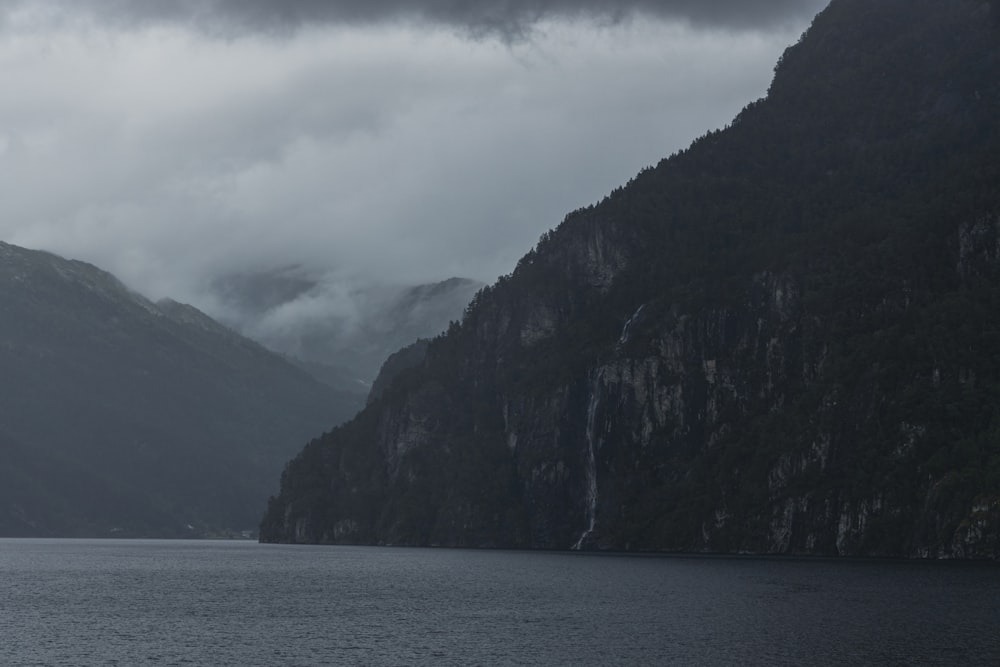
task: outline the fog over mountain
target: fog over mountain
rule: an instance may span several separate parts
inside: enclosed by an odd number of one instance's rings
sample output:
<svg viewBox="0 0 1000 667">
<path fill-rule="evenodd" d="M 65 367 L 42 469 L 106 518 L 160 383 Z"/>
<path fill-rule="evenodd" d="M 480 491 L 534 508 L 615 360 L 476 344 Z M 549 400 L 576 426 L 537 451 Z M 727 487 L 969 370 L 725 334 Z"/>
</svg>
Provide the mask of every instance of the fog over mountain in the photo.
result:
<svg viewBox="0 0 1000 667">
<path fill-rule="evenodd" d="M 764 94 L 780 50 L 800 35 L 820 2 L 642 2 L 610 3 L 202 2 L 14 0 L 0 3 L 0 222 L 0 239 L 93 262 L 152 299 L 175 298 L 220 317 L 225 311 L 212 287 L 225 275 L 263 273 L 294 265 L 350 291 L 357 285 L 420 285 L 460 276 L 487 282 L 511 270 L 520 256 L 571 209 L 598 200 L 610 189 L 708 129 L 723 126 L 749 100 Z"/>
<path fill-rule="evenodd" d="M 295 359 L 314 375 L 338 387 L 345 383 L 356 391 L 373 381 L 382 364 L 389 355 L 421 338 L 431 338 L 443 332 L 451 321 L 461 319 L 464 309 L 483 284 L 473 280 L 458 278 L 417 286 L 390 285 L 373 283 L 349 284 L 328 276 L 310 274 L 300 267 L 288 267 L 264 273 L 236 274 L 220 277 L 211 286 L 221 321 L 271 349 Z"/>
</svg>

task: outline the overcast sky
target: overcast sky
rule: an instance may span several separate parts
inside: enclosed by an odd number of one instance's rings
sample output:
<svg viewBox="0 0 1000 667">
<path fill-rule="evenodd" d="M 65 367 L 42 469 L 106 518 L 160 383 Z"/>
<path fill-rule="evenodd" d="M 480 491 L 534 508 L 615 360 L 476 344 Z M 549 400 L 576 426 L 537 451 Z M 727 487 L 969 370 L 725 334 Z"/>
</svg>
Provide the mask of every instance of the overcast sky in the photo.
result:
<svg viewBox="0 0 1000 667">
<path fill-rule="evenodd" d="M 202 289 L 216 274 L 269 269 L 293 264 L 354 279 L 417 284 L 458 275 L 489 281 L 508 271 L 539 237 L 572 210 L 589 204 L 706 131 L 726 124 L 747 102 L 764 95 L 780 52 L 799 37 L 825 0 L 549 0 L 423 0 L 175 0 L 0 0 L 0 239 L 97 263 L 152 298 L 169 296 L 208 307 Z"/>
</svg>

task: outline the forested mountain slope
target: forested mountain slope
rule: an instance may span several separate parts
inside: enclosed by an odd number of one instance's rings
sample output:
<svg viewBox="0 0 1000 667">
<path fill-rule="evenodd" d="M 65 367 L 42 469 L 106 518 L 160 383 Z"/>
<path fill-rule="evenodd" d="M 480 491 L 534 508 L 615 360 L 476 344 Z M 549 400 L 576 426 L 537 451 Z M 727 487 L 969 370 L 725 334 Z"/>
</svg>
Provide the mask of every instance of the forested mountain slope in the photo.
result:
<svg viewBox="0 0 1000 667">
<path fill-rule="evenodd" d="M 1000 6 L 978 0 L 832 0 L 800 42 L 785 51 L 766 99 L 751 104 L 724 130 L 710 133 L 592 206 L 573 213 L 521 260 L 514 272 L 478 294 L 461 322 L 431 344 L 423 365 L 404 373 L 354 420 L 311 443 L 289 464 L 262 524 L 262 540 L 564 548 L 998 558 L 1000 547 Z"/>
<path fill-rule="evenodd" d="M 338 394 L 278 357 L 217 323 L 190 306 L 168 301 L 155 304 L 129 291 L 112 276 L 91 265 L 0 242 L 0 536 L 194 536 L 252 529 L 284 463 L 302 440 L 351 416 L 361 404 L 357 395 Z"/>
</svg>

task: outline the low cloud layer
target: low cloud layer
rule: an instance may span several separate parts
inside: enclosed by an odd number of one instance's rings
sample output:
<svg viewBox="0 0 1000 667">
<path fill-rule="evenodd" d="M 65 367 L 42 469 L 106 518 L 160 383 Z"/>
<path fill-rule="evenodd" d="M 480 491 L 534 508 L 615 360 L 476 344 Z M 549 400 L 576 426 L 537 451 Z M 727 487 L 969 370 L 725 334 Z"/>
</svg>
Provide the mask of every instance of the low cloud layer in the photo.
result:
<svg viewBox="0 0 1000 667">
<path fill-rule="evenodd" d="M 282 31 L 317 24 L 370 24 L 415 20 L 457 27 L 478 34 L 499 33 L 508 36 L 525 35 L 540 21 L 584 18 L 613 23 L 636 14 L 706 26 L 743 29 L 760 28 L 797 21 L 816 12 L 822 3 L 818 0 L 626 0 L 611 2 L 604 0 L 471 0 L 459 2 L 452 0 L 34 0 L 8 0 L 0 5 L 10 12 L 32 7 L 51 13 L 87 15 L 100 21 L 134 25 L 159 22 L 175 22 L 223 32 Z"/>
<path fill-rule="evenodd" d="M 537 239 L 572 210 L 595 202 L 639 171 L 726 122 L 767 88 L 776 59 L 810 22 L 788 3 L 732 3 L 725 25 L 745 23 L 745 6 L 767 7 L 782 28 L 725 30 L 663 19 L 624 20 L 612 24 L 547 17 L 533 24 L 531 40 L 471 39 L 453 26 L 474 23 L 431 2 L 423 5 L 426 17 L 452 17 L 447 27 L 391 21 L 378 25 L 341 25 L 330 18 L 349 3 L 165 2 L 76 1 L 97 14 L 124 17 L 117 23 L 80 24 L 51 9 L 52 2 L 0 2 L 6 21 L 0 40 L 0 239 L 99 264 L 151 298 L 172 297 L 211 310 L 220 306 L 211 287 L 220 276 L 298 266 L 330 283 L 407 285 L 461 276 L 488 282 L 509 271 Z M 254 26 L 312 24 L 278 39 L 250 31 L 221 39 L 183 23 L 207 14 L 217 21 Z M 401 3 L 373 3 L 343 15 L 366 21 L 406 14 Z M 639 3 L 628 6 L 657 12 L 686 7 L 693 21 L 702 3 Z M 563 14 L 588 10 L 589 3 L 555 3 Z M 531 6 L 512 2 L 511 17 Z"/>
</svg>

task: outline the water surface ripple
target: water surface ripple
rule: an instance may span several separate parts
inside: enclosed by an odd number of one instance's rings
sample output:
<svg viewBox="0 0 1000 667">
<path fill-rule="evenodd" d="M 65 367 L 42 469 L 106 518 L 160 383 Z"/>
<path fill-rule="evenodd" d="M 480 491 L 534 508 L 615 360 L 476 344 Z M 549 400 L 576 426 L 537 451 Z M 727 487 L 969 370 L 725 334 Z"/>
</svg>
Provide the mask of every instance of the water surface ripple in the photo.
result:
<svg viewBox="0 0 1000 667">
<path fill-rule="evenodd" d="M 1000 566 L 979 564 L 729 558 L 649 557 L 589 554 L 346 547 L 293 547 L 240 542 L 180 541 L 0 540 L 0 664 L 13 666 L 154 665 L 266 666 L 283 665 L 1000 665 Z"/>
</svg>

